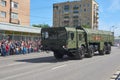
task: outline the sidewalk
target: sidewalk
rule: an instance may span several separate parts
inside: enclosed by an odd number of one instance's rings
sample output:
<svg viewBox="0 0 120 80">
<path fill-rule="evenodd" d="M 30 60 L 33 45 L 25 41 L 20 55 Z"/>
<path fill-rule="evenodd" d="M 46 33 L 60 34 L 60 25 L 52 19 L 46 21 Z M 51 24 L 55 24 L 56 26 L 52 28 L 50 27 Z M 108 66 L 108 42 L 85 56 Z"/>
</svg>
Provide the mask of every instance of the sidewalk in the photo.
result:
<svg viewBox="0 0 120 80">
<path fill-rule="evenodd" d="M 119 70 L 114 74 L 113 75 L 110 80 L 120 80 L 120 70 Z"/>
</svg>

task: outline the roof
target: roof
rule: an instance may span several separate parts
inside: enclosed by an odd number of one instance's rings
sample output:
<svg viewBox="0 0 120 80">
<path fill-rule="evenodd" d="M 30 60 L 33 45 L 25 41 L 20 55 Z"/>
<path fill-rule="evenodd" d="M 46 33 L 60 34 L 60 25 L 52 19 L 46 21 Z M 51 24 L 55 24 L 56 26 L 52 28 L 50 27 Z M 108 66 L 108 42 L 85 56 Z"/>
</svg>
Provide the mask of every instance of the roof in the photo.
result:
<svg viewBox="0 0 120 80">
<path fill-rule="evenodd" d="M 96 33 L 100 34 L 104 34 L 109 35 L 107 34 L 112 35 L 113 35 L 113 33 L 109 31 L 98 30 L 92 29 L 84 28 L 87 33 L 90 34 L 88 33 L 92 34 L 96 34 Z M 72 27 L 66 27 L 66 30 L 69 31 L 75 31 L 76 29 Z M 83 31 L 79 29 L 78 29 L 76 30 Z"/>
<path fill-rule="evenodd" d="M 113 35 L 112 32 L 108 31 L 98 30 L 90 29 L 84 28 L 87 33 L 91 33 L 92 34 L 96 33 L 100 34 L 104 34 L 109 35 L 107 34 L 112 35 Z"/>
<path fill-rule="evenodd" d="M 14 24 L 6 23 L 1 23 L 0 21 L 0 30 L 13 31 L 23 32 L 36 33 L 40 33 L 41 32 L 41 28 L 38 28 L 30 26 L 23 26 Z"/>
</svg>

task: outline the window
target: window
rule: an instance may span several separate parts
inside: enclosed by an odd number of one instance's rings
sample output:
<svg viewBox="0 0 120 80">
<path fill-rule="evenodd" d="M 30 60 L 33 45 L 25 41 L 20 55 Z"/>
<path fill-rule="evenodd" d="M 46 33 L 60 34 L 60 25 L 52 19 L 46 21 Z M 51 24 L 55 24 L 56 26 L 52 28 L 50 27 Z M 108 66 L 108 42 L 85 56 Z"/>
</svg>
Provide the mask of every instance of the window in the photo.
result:
<svg viewBox="0 0 120 80">
<path fill-rule="evenodd" d="M 53 8 L 55 9 L 59 9 L 57 8 L 59 7 L 54 5 Z"/>
<path fill-rule="evenodd" d="M 0 17 L 1 17 L 5 18 L 6 16 L 6 12 L 2 11 L 0 11 Z"/>
<path fill-rule="evenodd" d="M 80 6 L 81 8 L 81 5 Z"/>
<path fill-rule="evenodd" d="M 69 10 L 69 5 L 65 5 L 64 8 L 64 10 Z"/>
<path fill-rule="evenodd" d="M 88 8 L 90 5 L 91 4 L 87 4 Z"/>
<path fill-rule="evenodd" d="M 74 10 L 73 13 L 79 13 L 79 11 L 78 10 Z"/>
<path fill-rule="evenodd" d="M 73 8 L 74 10 L 79 9 L 79 6 L 75 5 Z"/>
<path fill-rule="evenodd" d="M 73 26 L 78 26 L 79 22 L 76 18 L 74 21 L 73 19 Z"/>
<path fill-rule="evenodd" d="M 64 12 L 69 12 L 69 5 L 65 5 L 64 8 Z"/>
<path fill-rule="evenodd" d="M 65 19 L 64 24 L 65 28 L 67 26 L 69 26 L 69 21 L 68 20 L 66 21 Z"/>
<path fill-rule="evenodd" d="M 6 1 L 2 0 L 0 1 L 0 5 L 5 7 L 6 5 Z"/>
<path fill-rule="evenodd" d="M 69 18 L 69 16 L 64 16 L 64 18 Z"/>
<path fill-rule="evenodd" d="M 71 38 L 70 36 L 71 40 L 75 39 L 74 38 L 74 33 L 70 33 Z"/>
<path fill-rule="evenodd" d="M 73 16 L 73 18 L 79 18 L 79 16 Z"/>
<path fill-rule="evenodd" d="M 84 12 L 86 12 L 86 9 L 84 9 Z"/>
<path fill-rule="evenodd" d="M 49 36 L 48 32 L 42 32 L 42 37 L 43 39 L 47 39 Z"/>
<path fill-rule="evenodd" d="M 11 13 L 11 18 L 14 19 L 18 19 L 18 13 Z"/>
<path fill-rule="evenodd" d="M 63 11 L 66 13 L 69 12 L 69 9 L 67 9 Z"/>
<path fill-rule="evenodd" d="M 13 8 L 18 9 L 18 3 L 16 2 L 11 2 L 12 4 L 11 3 L 12 7 Z"/>
<path fill-rule="evenodd" d="M 83 37 L 82 38 L 82 34 L 79 34 L 79 41 L 81 41 Z"/>
</svg>

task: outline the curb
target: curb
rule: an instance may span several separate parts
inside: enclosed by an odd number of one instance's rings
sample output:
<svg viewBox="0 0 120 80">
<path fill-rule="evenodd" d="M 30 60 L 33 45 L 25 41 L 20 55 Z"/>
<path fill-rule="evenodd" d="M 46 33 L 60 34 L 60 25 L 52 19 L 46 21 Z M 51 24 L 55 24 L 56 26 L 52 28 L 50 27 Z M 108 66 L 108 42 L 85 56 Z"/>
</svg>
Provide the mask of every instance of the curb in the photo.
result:
<svg viewBox="0 0 120 80">
<path fill-rule="evenodd" d="M 119 70 L 114 74 L 113 75 L 110 80 L 117 80 L 120 75 L 120 70 Z"/>
</svg>

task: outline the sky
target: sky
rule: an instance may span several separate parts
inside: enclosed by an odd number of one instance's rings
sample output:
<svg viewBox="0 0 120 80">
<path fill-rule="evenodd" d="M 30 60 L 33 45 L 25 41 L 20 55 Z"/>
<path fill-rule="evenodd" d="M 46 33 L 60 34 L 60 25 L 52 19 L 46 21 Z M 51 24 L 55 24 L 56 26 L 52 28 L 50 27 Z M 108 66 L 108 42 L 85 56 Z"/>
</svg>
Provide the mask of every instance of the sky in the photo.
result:
<svg viewBox="0 0 120 80">
<path fill-rule="evenodd" d="M 101 30 L 114 31 L 116 36 L 119 36 L 120 34 L 120 0 L 96 0 L 96 1 L 99 5 L 99 30 Z M 53 22 L 53 4 L 56 3 L 68 1 L 72 1 L 70 0 L 44 0 L 46 1 L 42 0 L 31 0 L 30 16 L 31 20 L 29 21 L 31 21 L 31 25 L 34 24 L 47 24 L 51 26 L 52 26 Z"/>
</svg>

